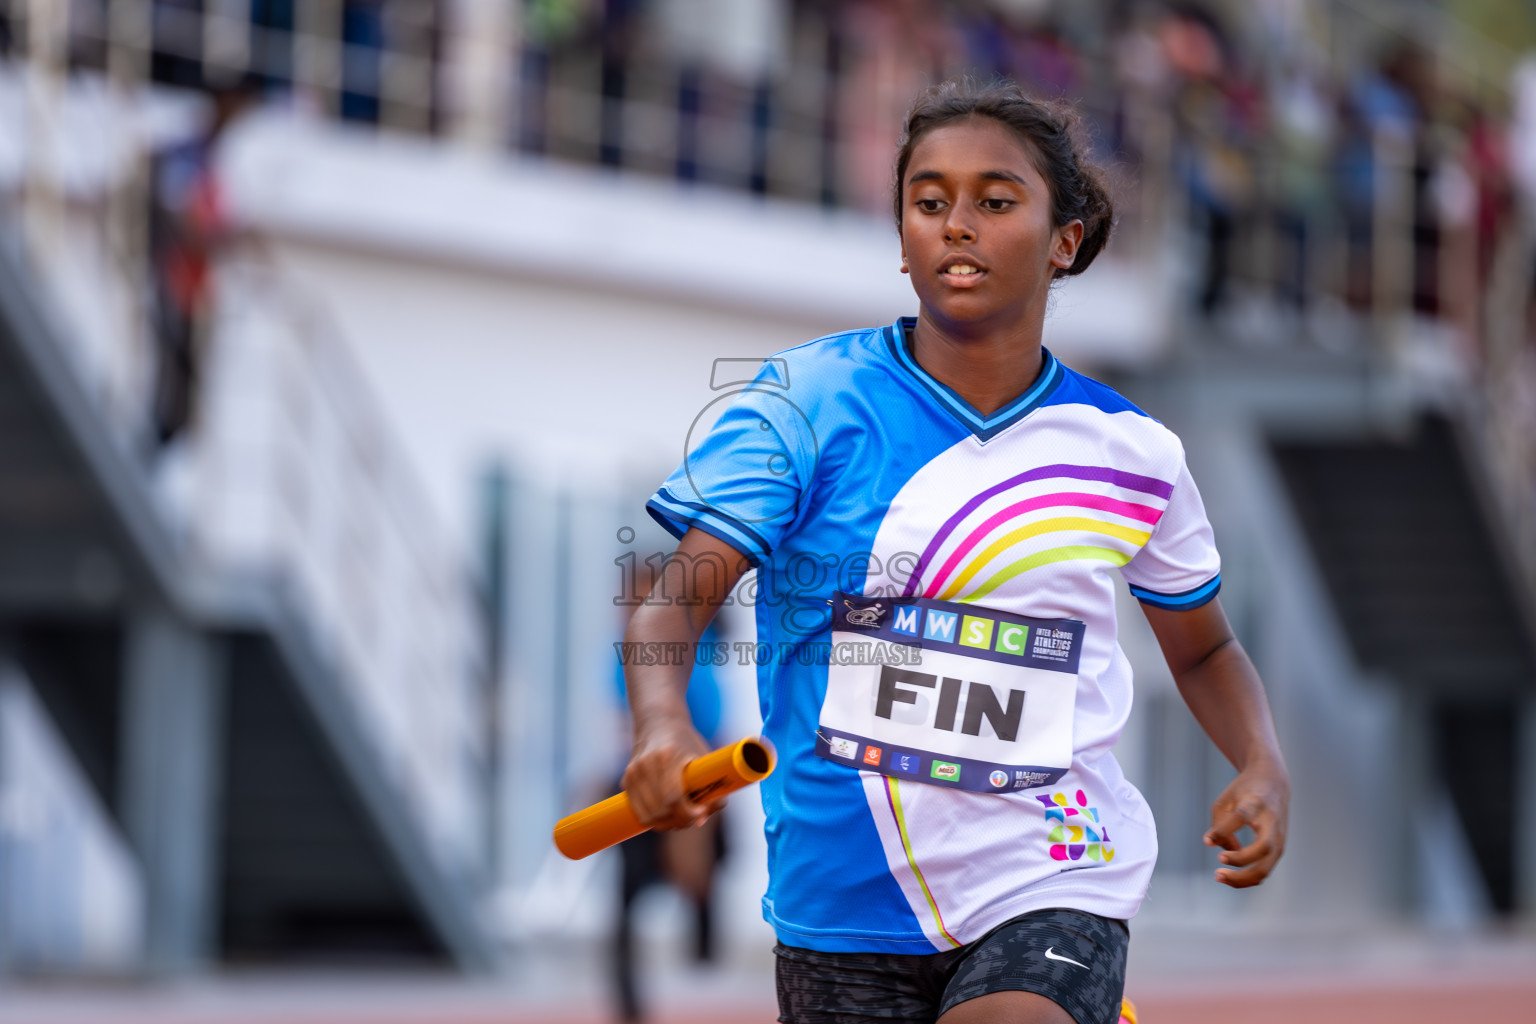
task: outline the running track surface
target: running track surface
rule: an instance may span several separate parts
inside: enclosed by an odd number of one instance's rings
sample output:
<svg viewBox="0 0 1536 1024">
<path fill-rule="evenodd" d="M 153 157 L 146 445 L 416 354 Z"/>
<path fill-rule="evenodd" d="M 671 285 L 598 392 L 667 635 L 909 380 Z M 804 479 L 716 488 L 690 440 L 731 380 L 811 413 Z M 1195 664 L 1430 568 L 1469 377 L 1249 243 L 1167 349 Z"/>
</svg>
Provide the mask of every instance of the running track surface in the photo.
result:
<svg viewBox="0 0 1536 1024">
<path fill-rule="evenodd" d="M 1232 993 L 1214 996 L 1149 995 L 1137 1001 L 1140 1024 L 1447 1024 L 1518 1024 L 1536 1020 L 1536 979 L 1515 980 L 1503 989 L 1482 985 L 1470 990 L 1440 988 L 1373 991 L 1334 989 L 1324 992 L 1268 992 L 1250 997 Z M 761 1013 L 730 1016 L 694 1013 L 656 1014 L 650 1024 L 768 1024 L 776 1017 L 770 1008 Z M 536 1019 L 553 1024 L 612 1024 L 605 1017 L 517 1018 L 518 1024 Z M 493 1024 L 490 1018 L 472 1024 Z"/>
<path fill-rule="evenodd" d="M 1536 981 L 1499 990 L 1454 991 L 1444 990 L 1340 991 L 1306 994 L 1269 993 L 1252 999 L 1232 994 L 1210 997 L 1163 995 L 1138 1000 L 1140 1024 L 1404 1024 L 1445 1024 L 1452 1021 L 1468 1024 L 1512 1024 L 1536 1020 Z M 649 1024 L 770 1024 L 777 1015 L 770 1007 L 759 1013 L 743 1013 L 655 1012 Z M 594 1024 L 612 1024 L 612 1018 L 604 1016 L 540 1017 L 487 1017 L 461 1024 Z"/>
<path fill-rule="evenodd" d="M 1448 1021 L 1481 1024 L 1515 1024 L 1536 1019 L 1536 971 L 1525 976 L 1476 982 L 1416 983 L 1377 989 L 1334 984 L 1306 990 L 1304 980 L 1290 986 L 1270 977 L 1242 992 L 1235 988 L 1219 993 L 1144 993 L 1138 1000 L 1142 1024 L 1443 1024 Z M 0 998 L 0 1021 L 72 1024 L 154 1021 L 158 1024 L 536 1024 L 614 1024 L 588 996 L 581 1011 L 504 1006 L 432 1007 L 412 998 L 406 1006 L 347 1008 L 346 1000 L 321 1007 L 196 1007 L 127 997 L 98 1003 L 95 1007 L 51 1005 L 52 999 L 32 1000 L 23 995 L 21 1004 Z M 647 1024 L 768 1024 L 776 1017 L 769 1004 L 756 1008 L 739 1004 L 715 1010 L 658 1006 Z"/>
</svg>

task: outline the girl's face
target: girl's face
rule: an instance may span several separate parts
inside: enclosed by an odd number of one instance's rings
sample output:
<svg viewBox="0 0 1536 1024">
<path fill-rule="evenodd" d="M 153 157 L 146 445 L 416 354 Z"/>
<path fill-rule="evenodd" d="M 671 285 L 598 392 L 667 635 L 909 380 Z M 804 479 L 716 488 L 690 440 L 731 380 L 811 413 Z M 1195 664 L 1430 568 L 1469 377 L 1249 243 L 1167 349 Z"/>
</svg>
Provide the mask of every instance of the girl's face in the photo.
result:
<svg viewBox="0 0 1536 1024">
<path fill-rule="evenodd" d="M 924 310 L 939 326 L 1006 326 L 1042 316 L 1054 270 L 1071 266 L 1084 228 L 1079 220 L 1057 228 L 1052 222 L 1050 186 L 1035 167 L 1025 144 L 1009 129 L 988 117 L 974 117 L 930 131 L 915 146 L 903 181 L 902 257 Z"/>
</svg>

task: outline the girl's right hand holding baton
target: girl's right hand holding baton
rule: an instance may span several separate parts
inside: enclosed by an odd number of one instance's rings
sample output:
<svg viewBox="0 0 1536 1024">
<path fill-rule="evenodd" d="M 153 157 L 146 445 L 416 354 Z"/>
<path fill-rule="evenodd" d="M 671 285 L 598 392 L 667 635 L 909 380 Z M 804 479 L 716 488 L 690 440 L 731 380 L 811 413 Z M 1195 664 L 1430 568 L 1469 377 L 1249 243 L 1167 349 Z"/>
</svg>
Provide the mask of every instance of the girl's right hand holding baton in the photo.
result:
<svg viewBox="0 0 1536 1024">
<path fill-rule="evenodd" d="M 652 829 L 671 830 L 700 825 L 725 805 L 724 799 L 699 804 L 689 800 L 683 784 L 683 766 L 710 751 L 708 744 L 692 725 L 685 696 L 696 643 L 748 566 L 738 551 L 708 533 L 691 528 L 682 539 L 675 555 L 669 558 L 650 594 L 631 617 L 624 641 L 631 644 L 660 644 L 659 650 L 687 650 L 684 664 L 626 665 L 625 675 L 634 729 L 633 754 L 621 780 L 639 820 Z"/>
</svg>

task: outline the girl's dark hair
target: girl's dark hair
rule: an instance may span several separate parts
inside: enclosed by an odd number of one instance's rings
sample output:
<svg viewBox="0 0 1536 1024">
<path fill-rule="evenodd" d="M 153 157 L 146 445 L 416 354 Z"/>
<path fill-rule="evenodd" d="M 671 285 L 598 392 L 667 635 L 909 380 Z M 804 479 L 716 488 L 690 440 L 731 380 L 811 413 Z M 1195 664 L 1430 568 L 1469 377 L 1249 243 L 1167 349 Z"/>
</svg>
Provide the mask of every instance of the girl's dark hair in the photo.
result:
<svg viewBox="0 0 1536 1024">
<path fill-rule="evenodd" d="M 898 231 L 903 221 L 903 182 L 914 149 L 923 136 L 935 129 L 974 117 L 989 117 L 1008 128 L 1025 143 L 1035 167 L 1051 187 L 1053 223 L 1059 227 L 1080 219 L 1085 232 L 1071 267 L 1054 271 L 1057 278 L 1083 273 L 1106 244 L 1113 226 L 1114 212 L 1104 170 L 1090 159 L 1077 112 L 1071 104 L 1031 98 L 1012 82 L 997 82 L 984 86 L 969 78 L 957 78 L 932 86 L 919 95 L 907 114 L 897 156 L 893 186 L 893 206 Z"/>
</svg>

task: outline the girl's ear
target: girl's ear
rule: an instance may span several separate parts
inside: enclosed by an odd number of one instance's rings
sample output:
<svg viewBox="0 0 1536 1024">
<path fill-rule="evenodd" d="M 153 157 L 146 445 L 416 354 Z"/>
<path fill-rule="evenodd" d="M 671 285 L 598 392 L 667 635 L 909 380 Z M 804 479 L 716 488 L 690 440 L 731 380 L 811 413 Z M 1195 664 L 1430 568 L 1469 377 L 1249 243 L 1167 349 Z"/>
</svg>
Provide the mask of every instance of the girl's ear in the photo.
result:
<svg viewBox="0 0 1536 1024">
<path fill-rule="evenodd" d="M 1056 229 L 1052 248 L 1051 263 L 1058 268 L 1064 270 L 1070 268 L 1075 260 L 1076 253 L 1081 244 L 1084 233 L 1084 226 L 1081 220 L 1073 220 L 1066 225 Z"/>
</svg>

